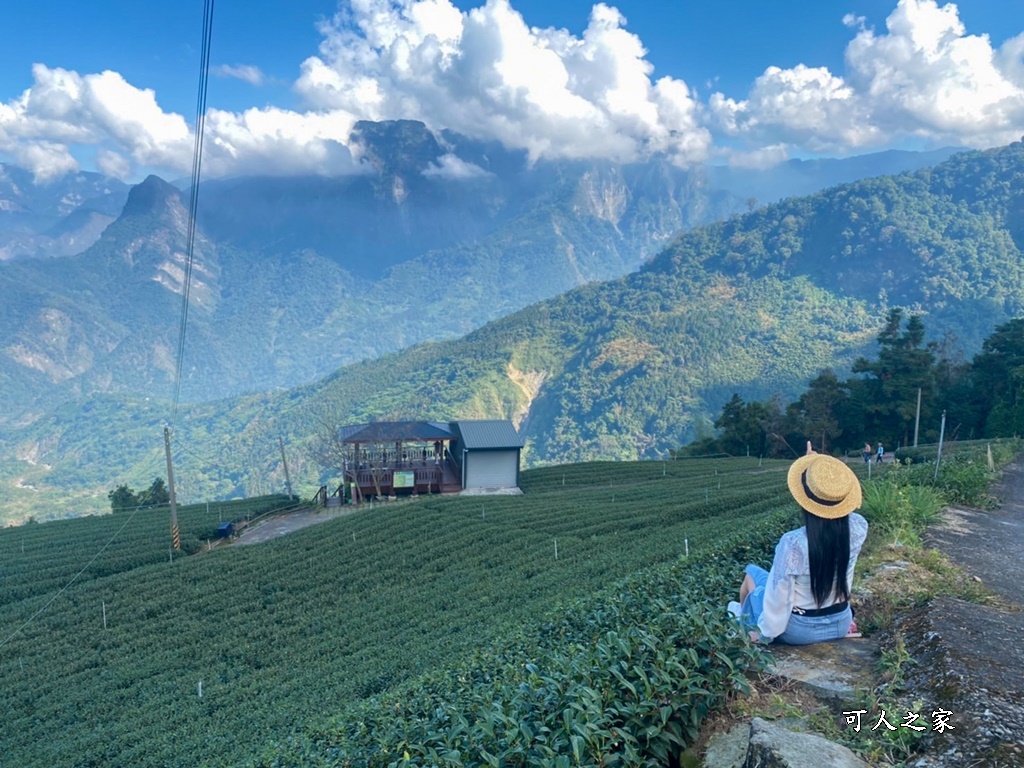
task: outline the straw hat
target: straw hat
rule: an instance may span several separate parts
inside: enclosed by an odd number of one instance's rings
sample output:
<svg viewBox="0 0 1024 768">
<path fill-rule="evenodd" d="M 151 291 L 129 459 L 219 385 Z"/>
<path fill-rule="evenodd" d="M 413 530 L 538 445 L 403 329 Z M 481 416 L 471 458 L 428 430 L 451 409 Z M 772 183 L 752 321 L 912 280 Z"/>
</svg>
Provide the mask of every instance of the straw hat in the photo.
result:
<svg viewBox="0 0 1024 768">
<path fill-rule="evenodd" d="M 861 485 L 855 474 L 844 462 L 827 455 L 813 453 L 795 460 L 788 472 L 788 484 L 790 492 L 802 508 L 813 515 L 828 519 L 842 518 L 860 507 L 862 499 Z"/>
</svg>

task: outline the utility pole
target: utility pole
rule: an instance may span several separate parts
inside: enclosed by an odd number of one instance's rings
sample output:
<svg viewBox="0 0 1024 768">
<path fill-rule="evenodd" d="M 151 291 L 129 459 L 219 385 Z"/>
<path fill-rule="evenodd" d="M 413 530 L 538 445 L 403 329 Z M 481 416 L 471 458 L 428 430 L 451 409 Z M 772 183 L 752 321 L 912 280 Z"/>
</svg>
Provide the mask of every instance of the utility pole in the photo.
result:
<svg viewBox="0 0 1024 768">
<path fill-rule="evenodd" d="M 914 441 L 913 446 L 918 448 L 918 441 L 920 417 L 922 393 L 922 388 L 918 388 L 916 415 L 915 424 Z"/>
<path fill-rule="evenodd" d="M 285 476 L 287 493 L 290 500 L 292 496 L 292 488 L 291 486 L 289 472 L 284 449 L 283 438 L 279 436 L 279 443 L 281 455 Z"/>
<path fill-rule="evenodd" d="M 178 526 L 175 489 L 170 442 L 170 432 L 169 427 L 165 426 L 164 431 L 165 450 L 168 479 L 169 497 L 171 521 L 171 536 L 173 549 L 180 551 L 181 547 L 180 542 L 180 531 Z"/>
</svg>

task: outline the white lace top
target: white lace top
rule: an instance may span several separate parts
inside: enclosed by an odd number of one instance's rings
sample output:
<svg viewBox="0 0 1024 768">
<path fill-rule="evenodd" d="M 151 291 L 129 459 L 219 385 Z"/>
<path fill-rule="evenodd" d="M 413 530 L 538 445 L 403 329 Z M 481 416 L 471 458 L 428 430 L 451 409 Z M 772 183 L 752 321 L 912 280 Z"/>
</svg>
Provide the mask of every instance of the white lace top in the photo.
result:
<svg viewBox="0 0 1024 768">
<path fill-rule="evenodd" d="M 816 605 L 811 586 L 807 540 L 805 526 L 784 534 L 777 545 L 764 596 L 763 611 L 758 621 L 762 641 L 769 642 L 784 632 L 792 614 L 793 608 L 815 609 L 827 607 L 838 601 L 834 591 L 822 606 Z M 857 559 L 867 534 L 868 524 L 864 517 L 855 512 L 849 515 L 850 540 L 850 556 L 847 574 L 847 588 L 851 588 Z"/>
</svg>

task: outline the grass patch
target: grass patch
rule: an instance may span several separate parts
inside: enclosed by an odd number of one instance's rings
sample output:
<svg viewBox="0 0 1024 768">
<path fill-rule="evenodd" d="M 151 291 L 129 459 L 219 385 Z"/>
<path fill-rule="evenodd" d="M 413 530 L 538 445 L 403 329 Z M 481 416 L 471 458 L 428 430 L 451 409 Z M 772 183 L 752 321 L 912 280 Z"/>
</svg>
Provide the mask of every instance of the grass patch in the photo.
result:
<svg viewBox="0 0 1024 768">
<path fill-rule="evenodd" d="M 876 544 L 863 553 L 858 565 L 861 575 L 860 584 L 855 586 L 855 601 L 858 625 L 863 632 L 874 634 L 889 628 L 897 616 L 925 603 L 938 593 L 969 602 L 988 605 L 1002 605 L 1000 598 L 954 563 L 942 552 L 930 549 Z"/>
</svg>

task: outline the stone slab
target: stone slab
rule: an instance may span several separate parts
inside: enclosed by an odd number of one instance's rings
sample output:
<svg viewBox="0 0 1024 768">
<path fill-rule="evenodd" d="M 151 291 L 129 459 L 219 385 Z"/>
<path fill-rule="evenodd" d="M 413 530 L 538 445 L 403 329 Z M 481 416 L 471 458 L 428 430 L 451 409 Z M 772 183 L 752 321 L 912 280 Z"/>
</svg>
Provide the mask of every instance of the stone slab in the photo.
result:
<svg viewBox="0 0 1024 768">
<path fill-rule="evenodd" d="M 870 768 L 867 764 L 846 747 L 832 742 L 817 734 L 791 731 L 761 718 L 754 718 L 751 723 L 747 755 L 742 768 L 822 768 L 826 766 L 833 768 Z"/>
<path fill-rule="evenodd" d="M 870 690 L 875 686 L 875 675 L 879 654 L 878 644 L 874 639 L 860 638 L 803 646 L 774 645 L 770 647 L 772 657 L 771 674 L 801 685 L 817 696 L 828 699 L 850 700 L 857 689 Z"/>
<path fill-rule="evenodd" d="M 742 768 L 747 752 L 751 727 L 746 723 L 741 723 L 724 732 L 716 734 L 709 740 L 703 763 L 703 768 Z"/>
</svg>

